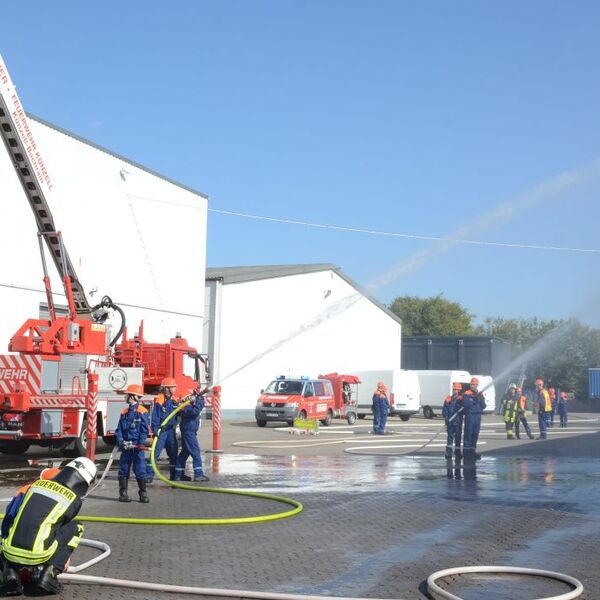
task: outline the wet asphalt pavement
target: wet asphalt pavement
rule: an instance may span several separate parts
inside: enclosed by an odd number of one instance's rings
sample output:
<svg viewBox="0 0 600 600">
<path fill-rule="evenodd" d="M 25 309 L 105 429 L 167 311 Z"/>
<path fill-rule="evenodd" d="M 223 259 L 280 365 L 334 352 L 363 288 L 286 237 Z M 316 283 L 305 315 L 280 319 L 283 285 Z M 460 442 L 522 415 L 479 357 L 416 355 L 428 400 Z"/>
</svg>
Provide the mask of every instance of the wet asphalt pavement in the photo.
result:
<svg viewBox="0 0 600 600">
<path fill-rule="evenodd" d="M 225 423 L 222 438 L 223 455 L 203 455 L 211 487 L 244 489 L 291 497 L 305 504 L 303 512 L 293 518 L 259 524 L 204 527 L 86 524 L 86 537 L 108 542 L 114 554 L 85 574 L 195 586 L 377 598 L 426 599 L 424 580 L 435 570 L 465 565 L 510 565 L 549 569 L 570 574 L 585 583 L 584 599 L 600 599 L 600 573 L 598 569 L 600 530 L 600 421 L 595 414 L 572 415 L 569 430 L 551 429 L 549 441 L 507 441 L 500 417 L 486 416 L 480 438 L 481 461 L 472 467 L 443 459 L 443 423 L 412 418 L 408 423 L 388 422 L 393 436 L 371 436 L 367 420 L 350 428 L 339 425 L 321 429 L 319 436 L 290 435 L 286 429 L 274 426 L 261 429 L 246 421 Z M 284 511 L 287 507 L 256 498 L 175 490 L 156 480 L 149 488 L 151 503 L 119 504 L 115 469 L 85 503 L 84 514 L 159 517 L 216 517 L 248 516 Z M 463 576 L 446 581 L 449 590 L 467 600 L 529 599 L 556 595 L 569 590 L 566 585 L 539 578 Z M 59 454 L 31 450 L 22 457 L 0 457 L 0 495 L 7 499 L 21 484 L 34 479 L 48 460 L 60 461 Z M 64 589 L 63 598 L 176 598 L 185 596 L 70 584 Z M 201 447 L 210 448 L 210 421 L 202 424 Z M 74 556 L 76 564 L 95 554 L 82 547 Z M 100 447 L 99 462 L 103 468 L 110 448 Z"/>
</svg>

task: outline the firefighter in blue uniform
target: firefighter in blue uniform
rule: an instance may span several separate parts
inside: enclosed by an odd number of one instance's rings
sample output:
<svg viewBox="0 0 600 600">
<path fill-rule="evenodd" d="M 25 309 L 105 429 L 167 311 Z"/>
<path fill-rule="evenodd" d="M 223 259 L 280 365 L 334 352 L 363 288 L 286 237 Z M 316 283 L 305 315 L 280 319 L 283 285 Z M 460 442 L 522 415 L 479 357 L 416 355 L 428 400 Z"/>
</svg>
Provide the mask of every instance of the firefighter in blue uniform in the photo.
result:
<svg viewBox="0 0 600 600">
<path fill-rule="evenodd" d="M 373 433 L 377 435 L 384 435 L 385 433 L 389 407 L 389 401 L 387 395 L 387 388 L 383 381 L 377 382 L 377 388 L 373 395 L 372 401 L 373 419 Z"/>
<path fill-rule="evenodd" d="M 144 448 L 149 434 L 149 415 L 147 409 L 140 404 L 140 400 L 144 394 L 142 386 L 135 384 L 131 384 L 126 389 L 128 407 L 122 411 L 115 433 L 116 441 L 121 451 L 118 474 L 119 488 L 119 502 L 132 502 L 128 494 L 128 482 L 132 466 L 138 485 L 140 502 L 145 503 L 149 502 L 146 489 L 146 465 Z"/>
<path fill-rule="evenodd" d="M 71 461 L 63 469 L 44 469 L 40 479 L 29 485 L 22 487 L 7 506 L 1 528 L 3 565 L 0 593 L 4 596 L 21 595 L 24 591 L 21 573 L 23 566 L 31 569 L 31 578 L 25 589 L 26 595 L 37 596 L 51 594 L 59 594 L 62 590 L 62 585 L 57 578 L 65 569 L 71 555 L 78 546 L 83 534 L 83 525 L 74 521 L 82 505 L 82 499 L 96 475 L 96 465 L 86 457 L 80 457 Z"/>
<path fill-rule="evenodd" d="M 567 428 L 568 424 L 568 396 L 566 392 L 560 392 L 560 395 L 557 401 L 557 408 L 560 419 L 560 428 Z"/>
<path fill-rule="evenodd" d="M 446 397 L 442 410 L 442 415 L 444 419 L 447 431 L 447 440 L 445 458 L 452 458 L 453 446 L 456 459 L 462 459 L 461 447 L 462 429 L 463 424 L 462 407 L 462 386 L 458 381 L 452 384 L 453 392 L 451 396 Z"/>
<path fill-rule="evenodd" d="M 205 405 L 204 394 L 207 390 L 200 393 L 198 390 L 193 390 L 190 404 L 180 411 L 181 450 L 177 458 L 177 464 L 175 470 L 174 481 L 190 481 L 192 478 L 184 474 L 185 466 L 187 459 L 191 456 L 193 461 L 194 477 L 194 481 L 209 481 L 209 478 L 204 474 L 203 469 L 200 449 L 197 437 L 197 434 L 200 427 L 200 415 Z"/>
<path fill-rule="evenodd" d="M 464 420 L 463 455 L 465 461 L 474 461 L 480 457 L 476 452 L 476 448 L 481 425 L 481 419 L 483 411 L 486 407 L 485 399 L 482 393 L 478 391 L 479 380 L 474 376 L 470 382 L 470 388 L 464 392 L 462 401 L 465 415 Z"/>
<path fill-rule="evenodd" d="M 153 404 L 151 416 L 151 429 L 154 435 L 157 435 L 161 424 L 177 407 L 178 401 L 174 396 L 176 388 L 176 382 L 174 378 L 167 377 L 163 379 L 161 383 L 163 390 L 156 398 Z M 176 436 L 176 431 L 177 419 L 172 418 L 161 430 L 156 443 L 154 454 L 155 462 L 158 462 L 162 450 L 165 448 L 169 459 L 169 465 L 170 479 L 173 480 L 175 476 L 175 471 L 178 453 L 178 446 Z M 146 479 L 148 483 L 152 482 L 154 474 L 150 461 L 148 461 L 147 468 Z"/>
</svg>

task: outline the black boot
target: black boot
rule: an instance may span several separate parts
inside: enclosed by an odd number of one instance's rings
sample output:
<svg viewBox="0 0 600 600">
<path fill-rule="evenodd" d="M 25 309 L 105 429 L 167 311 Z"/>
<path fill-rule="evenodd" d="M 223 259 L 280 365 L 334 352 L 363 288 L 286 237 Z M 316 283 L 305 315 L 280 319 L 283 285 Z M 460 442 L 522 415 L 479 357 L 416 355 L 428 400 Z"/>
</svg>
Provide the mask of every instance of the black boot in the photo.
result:
<svg viewBox="0 0 600 600">
<path fill-rule="evenodd" d="M 143 479 L 139 479 L 137 480 L 139 491 L 139 498 L 141 503 L 149 503 L 149 499 L 147 495 L 146 488 L 146 481 Z"/>
<path fill-rule="evenodd" d="M 119 502 L 131 502 L 131 498 L 128 495 L 127 489 L 128 487 L 128 478 L 119 478 Z"/>
<path fill-rule="evenodd" d="M 452 458 L 452 450 L 450 447 L 446 447 L 445 456 L 445 458 Z"/>
<path fill-rule="evenodd" d="M 23 587 L 21 581 L 19 572 L 7 563 L 4 568 L 2 576 L 2 584 L 0 591 L 4 596 L 12 596 L 21 595 L 23 592 Z"/>
<path fill-rule="evenodd" d="M 30 595 L 45 595 L 60 594 L 63 590 L 63 586 L 57 578 L 60 573 L 52 564 L 47 564 L 41 571 L 37 571 L 32 578 L 31 583 L 32 589 Z"/>
</svg>

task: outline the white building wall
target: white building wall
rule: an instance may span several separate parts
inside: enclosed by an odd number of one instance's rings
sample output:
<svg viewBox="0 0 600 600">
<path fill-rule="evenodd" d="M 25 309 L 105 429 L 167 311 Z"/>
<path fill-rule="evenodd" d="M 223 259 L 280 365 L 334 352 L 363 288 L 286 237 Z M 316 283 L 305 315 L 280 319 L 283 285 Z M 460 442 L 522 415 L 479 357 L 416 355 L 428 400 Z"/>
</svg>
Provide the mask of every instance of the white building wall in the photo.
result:
<svg viewBox="0 0 600 600">
<path fill-rule="evenodd" d="M 221 293 L 220 346 L 217 383 L 222 384 L 223 411 L 253 409 L 260 391 L 274 376 L 282 374 L 316 376 L 334 371 L 345 372 L 356 370 L 400 368 L 401 325 L 359 292 L 333 271 L 313 273 L 223 285 Z"/>
<path fill-rule="evenodd" d="M 194 345 L 200 347 L 202 334 L 207 202 L 205 198 L 41 123 L 30 120 L 31 129 L 45 159 L 54 188 L 48 200 L 57 227 L 62 231 L 66 247 L 91 304 L 98 302 L 104 294 L 109 295 L 115 302 L 154 308 L 158 311 L 124 306 L 131 335 L 137 330 L 140 319 L 144 319 L 146 340 L 165 341 L 179 331 Z M 3 225 L 0 240 L 0 302 L 3 308 L 0 323 L 0 353 L 5 352 L 11 336 L 27 318 L 37 317 L 39 301 L 45 301 L 45 294 L 8 288 L 14 286 L 43 290 L 42 275 L 34 217 L 4 146 L 0 143 L 0 221 Z M 48 255 L 54 292 L 62 292 L 62 285 Z M 64 303 L 64 297 L 55 295 L 55 303 Z M 187 314 L 175 315 L 164 310 Z M 98 288 L 92 297 L 89 291 Z"/>
</svg>

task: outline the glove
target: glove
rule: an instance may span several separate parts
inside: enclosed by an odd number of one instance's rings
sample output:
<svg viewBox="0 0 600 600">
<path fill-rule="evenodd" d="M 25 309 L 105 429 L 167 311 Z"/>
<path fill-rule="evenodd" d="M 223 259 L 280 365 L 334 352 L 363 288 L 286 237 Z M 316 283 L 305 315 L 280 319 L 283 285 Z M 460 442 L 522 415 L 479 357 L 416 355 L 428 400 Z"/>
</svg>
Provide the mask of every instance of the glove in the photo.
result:
<svg viewBox="0 0 600 600">
<path fill-rule="evenodd" d="M 133 442 L 129 441 L 123 441 L 122 443 L 121 441 L 120 449 L 123 451 L 127 451 L 132 449 L 134 445 Z"/>
</svg>

